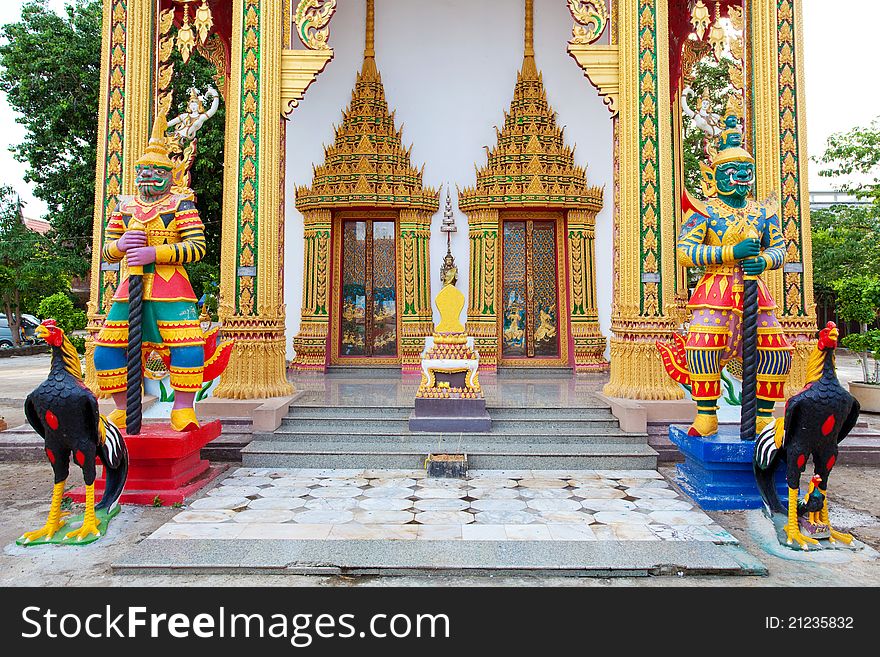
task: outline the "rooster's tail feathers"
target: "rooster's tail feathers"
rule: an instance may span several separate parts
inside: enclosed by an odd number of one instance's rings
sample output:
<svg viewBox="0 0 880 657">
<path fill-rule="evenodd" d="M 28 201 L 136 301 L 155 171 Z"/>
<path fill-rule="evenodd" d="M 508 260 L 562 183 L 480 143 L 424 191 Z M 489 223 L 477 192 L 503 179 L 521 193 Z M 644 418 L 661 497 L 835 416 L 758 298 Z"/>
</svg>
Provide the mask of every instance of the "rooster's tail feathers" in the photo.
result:
<svg viewBox="0 0 880 657">
<path fill-rule="evenodd" d="M 770 423 L 762 430 L 757 439 L 754 460 L 754 464 L 762 470 L 765 470 L 775 461 L 783 441 L 778 439 L 784 435 L 784 418 L 777 418 L 775 421 Z"/>
<path fill-rule="evenodd" d="M 784 418 L 778 418 L 773 422 L 769 423 L 761 432 L 756 441 L 753 462 L 753 469 L 756 482 L 766 510 L 770 513 L 785 513 L 785 507 L 777 492 L 775 483 L 777 466 L 781 455 L 784 451 Z"/>
<path fill-rule="evenodd" d="M 128 468 L 128 452 L 123 436 L 115 425 L 102 415 L 100 421 L 104 440 L 99 446 L 99 453 L 106 472 L 106 487 L 100 502 L 96 505 L 96 509 L 104 509 L 108 511 L 115 506 L 123 490 L 127 478 Z"/>
</svg>

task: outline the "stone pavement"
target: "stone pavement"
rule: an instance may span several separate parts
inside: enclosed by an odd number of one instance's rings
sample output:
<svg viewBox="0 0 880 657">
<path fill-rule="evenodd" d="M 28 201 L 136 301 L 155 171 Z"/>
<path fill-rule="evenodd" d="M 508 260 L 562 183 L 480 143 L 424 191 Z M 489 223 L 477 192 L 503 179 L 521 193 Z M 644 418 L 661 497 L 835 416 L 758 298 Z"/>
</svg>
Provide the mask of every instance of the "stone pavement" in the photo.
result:
<svg viewBox="0 0 880 657">
<path fill-rule="evenodd" d="M 720 545 L 705 541 L 488 541 L 202 540 L 147 539 L 151 534 L 181 513 L 181 509 L 126 506 L 105 537 L 84 549 L 61 549 L 54 546 L 22 548 L 13 543 L 23 531 L 40 527 L 45 520 L 52 488 L 51 469 L 47 462 L 0 464 L 0 547 L 0 586 L 248 586 L 554 586 L 858 586 L 880 585 L 880 562 L 874 549 L 801 554 L 778 545 L 772 527 L 759 511 L 707 513 L 739 540 L 740 546 Z M 831 511 L 835 526 L 880 549 L 880 494 L 876 485 L 878 468 L 841 465 L 835 468 Z M 386 578 L 387 568 L 377 568 L 380 576 L 349 577 L 350 572 L 326 567 L 327 563 L 364 562 L 368 553 L 376 564 L 403 563 L 401 553 L 408 547 L 410 564 L 420 557 L 435 568 L 401 570 Z M 736 556 L 742 562 L 744 549 L 767 567 L 768 577 L 715 577 L 719 567 Z M 510 567 L 528 558 L 558 566 L 541 570 Z M 472 563 L 495 563 L 499 569 L 467 571 L 460 567 L 467 556 Z M 73 468 L 68 486 L 82 485 L 79 468 Z M 674 469 L 662 466 L 660 471 L 674 489 Z M 644 577 L 659 571 L 681 573 L 688 577 Z M 571 577 L 589 565 L 588 577 Z M 683 571 L 670 570 L 669 565 L 685 564 Z"/>
<path fill-rule="evenodd" d="M 482 541 L 704 541 L 719 544 L 736 544 L 736 539 L 673 490 L 656 470 L 615 471 L 601 470 L 548 471 L 473 470 L 466 480 L 427 478 L 423 470 L 331 470 L 239 468 L 153 534 L 150 539 L 245 539 L 368 540 L 374 539 Z"/>
</svg>

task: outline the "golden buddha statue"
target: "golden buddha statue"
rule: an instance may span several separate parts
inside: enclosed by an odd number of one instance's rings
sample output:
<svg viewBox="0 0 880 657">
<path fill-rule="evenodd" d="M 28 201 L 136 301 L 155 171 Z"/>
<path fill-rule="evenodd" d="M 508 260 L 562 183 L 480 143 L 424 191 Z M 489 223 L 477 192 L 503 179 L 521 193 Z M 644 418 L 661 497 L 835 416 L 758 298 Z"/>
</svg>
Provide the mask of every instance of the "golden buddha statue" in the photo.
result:
<svg viewBox="0 0 880 657">
<path fill-rule="evenodd" d="M 464 344 L 467 340 L 464 326 L 460 320 L 461 314 L 465 304 L 464 294 L 456 288 L 457 276 L 457 266 L 444 270 L 444 286 L 435 299 L 435 303 L 440 314 L 440 321 L 435 328 L 434 339 L 435 344 Z"/>
</svg>

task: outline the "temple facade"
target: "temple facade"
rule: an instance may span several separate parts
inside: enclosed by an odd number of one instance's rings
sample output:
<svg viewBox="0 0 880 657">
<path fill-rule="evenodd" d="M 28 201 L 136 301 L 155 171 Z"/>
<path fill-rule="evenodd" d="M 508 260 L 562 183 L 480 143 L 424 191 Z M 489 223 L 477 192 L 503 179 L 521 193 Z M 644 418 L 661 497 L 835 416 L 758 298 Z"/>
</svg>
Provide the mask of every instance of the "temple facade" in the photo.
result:
<svg viewBox="0 0 880 657">
<path fill-rule="evenodd" d="M 698 128 L 710 135 L 723 108 L 695 94 L 700 61 L 728 70 L 726 91 L 740 99 L 746 140 L 757 161 L 757 196 L 777 195 L 788 257 L 783 268 L 766 276 L 783 327 L 796 348 L 789 390 L 799 390 L 816 324 L 813 296 L 802 77 L 801 0 L 765 2 L 682 0 L 446 0 L 374 0 L 338 2 L 334 0 L 105 0 L 97 189 L 89 330 L 98 332 L 124 270 L 100 260 L 104 231 L 117 197 L 134 191 L 134 165 L 174 73 L 171 52 L 190 42 L 191 57 L 205 57 L 215 68 L 226 111 L 220 309 L 221 330 L 236 346 L 216 396 L 241 399 L 288 395 L 287 368 L 322 372 L 335 366 L 414 368 L 436 318 L 430 302 L 440 289 L 440 266 L 447 247 L 438 200 L 450 192 L 458 228 L 451 245 L 467 297 L 467 333 L 474 338 L 482 368 L 564 368 L 576 373 L 607 372 L 606 395 L 635 399 L 678 399 L 685 392 L 667 376 L 654 342 L 682 329 L 689 290 L 687 274 L 675 261 L 675 242 L 681 224 L 683 191 L 689 180 L 686 136 Z"/>
</svg>

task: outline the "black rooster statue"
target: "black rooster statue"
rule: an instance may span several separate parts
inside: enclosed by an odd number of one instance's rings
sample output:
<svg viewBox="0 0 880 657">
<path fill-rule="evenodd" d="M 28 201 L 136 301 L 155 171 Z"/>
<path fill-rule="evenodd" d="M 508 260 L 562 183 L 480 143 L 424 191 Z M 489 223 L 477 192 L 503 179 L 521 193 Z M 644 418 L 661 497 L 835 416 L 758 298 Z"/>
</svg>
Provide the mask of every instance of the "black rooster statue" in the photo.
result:
<svg viewBox="0 0 880 657">
<path fill-rule="evenodd" d="M 128 454 L 124 441 L 118 429 L 99 413 L 97 397 L 84 385 L 79 357 L 73 345 L 52 319 L 46 319 L 36 330 L 36 336 L 51 346 L 52 354 L 49 377 L 28 396 L 24 405 L 27 421 L 45 441 L 45 451 L 54 471 L 54 485 L 50 511 L 45 525 L 40 529 L 26 533 L 17 541 L 21 545 L 49 543 L 65 543 L 84 544 L 100 538 L 100 520 L 96 511 L 107 517 L 113 514 L 127 478 Z M 86 489 L 86 507 L 81 526 L 66 533 L 62 539 L 53 538 L 68 523 L 62 512 L 62 500 L 71 457 L 82 468 Z M 101 501 L 95 506 L 96 458 L 101 459 L 106 471 L 106 487 Z"/>
<path fill-rule="evenodd" d="M 832 321 L 820 333 L 819 340 L 807 363 L 807 383 L 803 390 L 788 400 L 784 416 L 767 426 L 758 437 L 753 463 L 756 480 L 766 511 L 781 529 L 780 542 L 806 550 L 812 545 L 819 546 L 819 539 L 827 539 L 830 544 L 839 543 L 852 544 L 853 536 L 832 529 L 829 522 L 827 493 L 828 479 L 838 455 L 838 445 L 850 432 L 858 420 L 860 409 L 859 402 L 842 387 L 836 375 L 834 354 L 837 346 L 838 329 Z M 813 460 L 815 475 L 811 480 L 808 493 L 803 502 L 798 501 L 800 477 L 810 456 Z M 775 487 L 776 467 L 785 467 L 788 490 L 787 506 L 780 498 Z"/>
</svg>

